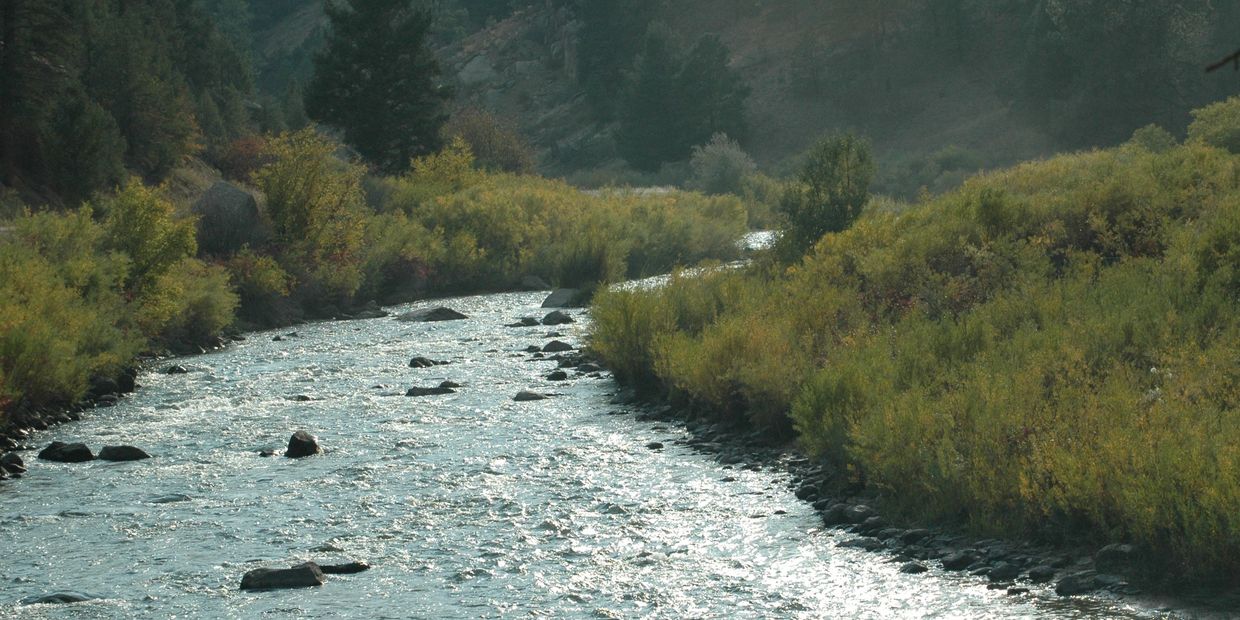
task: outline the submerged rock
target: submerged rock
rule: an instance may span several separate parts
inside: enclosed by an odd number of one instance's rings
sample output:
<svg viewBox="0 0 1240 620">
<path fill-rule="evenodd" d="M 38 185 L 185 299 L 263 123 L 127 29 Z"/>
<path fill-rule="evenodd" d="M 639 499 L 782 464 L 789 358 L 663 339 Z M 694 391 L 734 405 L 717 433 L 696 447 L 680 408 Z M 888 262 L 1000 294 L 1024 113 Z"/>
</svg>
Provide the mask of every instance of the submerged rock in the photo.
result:
<svg viewBox="0 0 1240 620">
<path fill-rule="evenodd" d="M 465 387 L 463 385 L 453 381 L 445 380 L 437 387 L 442 388 L 449 388 L 453 389 Z"/>
<path fill-rule="evenodd" d="M 297 430 L 290 438 L 285 455 L 288 458 L 301 458 L 321 453 L 322 449 L 317 442 L 317 438 L 306 431 L 302 430 Z"/>
<path fill-rule="evenodd" d="M 564 381 L 568 379 L 568 376 L 566 372 L 561 370 L 557 370 L 549 374 L 546 378 L 550 381 Z"/>
<path fill-rule="evenodd" d="M 39 459 L 56 462 L 75 463 L 85 462 L 94 460 L 94 456 L 90 449 L 84 444 L 78 443 L 67 444 L 59 441 L 54 441 L 37 455 Z"/>
<path fill-rule="evenodd" d="M 318 565 L 322 572 L 326 574 L 355 574 L 369 570 L 371 566 L 364 562 L 355 561 L 350 563 L 331 565 Z"/>
<path fill-rule="evenodd" d="M 423 356 L 419 356 L 411 359 L 408 366 L 412 368 L 427 368 L 435 366 L 446 365 L 450 362 L 433 360 Z"/>
<path fill-rule="evenodd" d="M 82 593 L 66 591 L 24 598 L 18 602 L 22 605 L 55 604 L 68 604 L 84 602 L 98 599 L 99 597 Z"/>
<path fill-rule="evenodd" d="M 1088 593 L 1098 590 L 1101 587 L 1097 579 L 1096 573 L 1092 571 L 1085 571 L 1065 576 L 1058 582 L 1055 589 L 1056 593 L 1062 596 L 1070 596 Z"/>
<path fill-rule="evenodd" d="M 325 581 L 325 574 L 318 565 L 312 562 L 307 562 L 287 569 L 273 569 L 267 568 L 251 570 L 243 576 L 240 586 L 242 590 L 283 589 L 321 586 Z"/>
<path fill-rule="evenodd" d="M 924 565 L 918 562 L 909 562 L 900 567 L 900 572 L 906 574 L 920 574 L 928 571 L 928 568 Z"/>
<path fill-rule="evenodd" d="M 544 400 L 548 399 L 548 396 L 530 391 L 521 391 L 514 396 L 513 400 L 517 402 L 524 402 Z"/>
<path fill-rule="evenodd" d="M 23 474 L 27 472 L 24 462 L 18 454 L 10 452 L 0 456 L 0 469 L 10 474 Z"/>
<path fill-rule="evenodd" d="M 456 391 L 449 387 L 444 387 L 439 387 L 426 388 L 422 387 L 414 387 L 409 389 L 406 394 L 407 397 L 420 397 L 438 395 L 454 394 Z"/>
<path fill-rule="evenodd" d="M 97 457 L 101 460 L 119 462 L 141 460 L 151 458 L 151 456 L 143 450 L 133 446 L 124 445 L 120 446 L 104 446 Z"/>
<path fill-rule="evenodd" d="M 186 374 L 190 371 L 187 368 L 178 364 L 170 366 L 164 370 L 164 374 L 172 375 L 179 374 Z"/>
<path fill-rule="evenodd" d="M 506 327 L 517 328 L 534 327 L 540 325 L 538 319 L 531 317 L 521 317 L 517 322 L 506 325 Z"/>
<path fill-rule="evenodd" d="M 554 340 L 542 347 L 541 351 L 545 353 L 555 353 L 571 351 L 575 348 L 571 345 L 560 340 Z"/>
<path fill-rule="evenodd" d="M 405 322 L 438 322 L 468 319 L 469 317 L 455 310 L 445 307 L 437 307 L 437 308 L 414 310 L 398 316 L 397 320 Z"/>
<path fill-rule="evenodd" d="M 548 314 L 542 319 L 541 324 L 545 326 L 555 326 L 575 323 L 575 320 L 569 315 L 559 310 L 557 310 Z"/>
</svg>

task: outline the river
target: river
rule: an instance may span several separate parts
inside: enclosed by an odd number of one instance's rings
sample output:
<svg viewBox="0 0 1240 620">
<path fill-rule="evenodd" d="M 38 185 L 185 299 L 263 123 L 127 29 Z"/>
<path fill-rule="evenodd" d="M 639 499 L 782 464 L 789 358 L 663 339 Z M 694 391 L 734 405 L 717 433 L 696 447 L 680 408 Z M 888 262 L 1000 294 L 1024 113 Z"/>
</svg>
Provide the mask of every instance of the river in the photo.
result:
<svg viewBox="0 0 1240 620">
<path fill-rule="evenodd" d="M 469 320 L 422 324 L 379 319 L 299 325 L 296 336 L 273 342 L 284 330 L 254 334 L 224 351 L 165 362 L 140 377 L 140 391 L 79 421 L 36 434 L 29 443 L 41 446 L 53 440 L 139 445 L 155 457 L 138 463 L 43 463 L 27 452 L 28 476 L 0 485 L 0 544 L 5 550 L 0 618 L 476 618 L 481 617 L 664 618 L 1097 618 L 1166 616 L 1134 601 L 1108 597 L 1060 599 L 1046 586 L 1020 597 L 989 589 L 981 579 L 938 571 L 906 576 L 887 556 L 836 546 L 852 535 L 822 529 L 818 515 L 789 491 L 787 473 L 733 469 L 676 442 L 684 429 L 639 420 L 611 400 L 618 386 L 608 377 L 578 377 L 557 384 L 543 379 L 557 364 L 532 360 L 525 347 L 544 344 L 552 328 L 577 345 L 589 324 L 582 311 L 574 325 L 517 329 L 501 327 L 521 316 L 540 316 L 541 292 L 478 296 L 391 308 L 395 311 L 444 304 L 470 315 Z M 242 574 L 256 567 L 280 567 L 306 560 L 330 563 L 364 560 L 375 568 L 357 575 L 331 576 L 322 588 L 251 593 L 237 589 Z M 281 448 L 296 428 L 317 434 L 326 454 L 299 460 L 259 457 L 262 448 Z M 85 592 L 96 599 L 71 605 L 21 604 L 22 599 L 59 591 Z M 437 385 L 443 379 L 465 384 L 456 395 L 406 398 L 407 387 Z M 557 395 L 548 401 L 517 403 L 511 397 L 524 388 Z M 448 365 L 416 370 L 406 364 L 414 355 L 452 362 Z M 167 375 L 156 371 L 171 363 L 183 364 L 190 374 Z"/>
</svg>

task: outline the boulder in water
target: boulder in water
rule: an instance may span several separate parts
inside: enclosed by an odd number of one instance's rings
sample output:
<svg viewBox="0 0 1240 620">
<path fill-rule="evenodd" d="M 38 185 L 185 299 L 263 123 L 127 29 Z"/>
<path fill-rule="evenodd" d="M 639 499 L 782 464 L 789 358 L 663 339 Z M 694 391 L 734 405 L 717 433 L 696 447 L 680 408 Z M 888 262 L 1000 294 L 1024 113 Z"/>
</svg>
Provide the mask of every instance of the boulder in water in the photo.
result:
<svg viewBox="0 0 1240 620">
<path fill-rule="evenodd" d="M 555 326 L 575 323 L 575 320 L 569 315 L 560 310 L 556 310 L 546 315 L 540 323 L 545 326 Z"/>
<path fill-rule="evenodd" d="M 434 387 L 430 388 L 418 387 L 413 387 L 408 390 L 406 394 L 407 397 L 422 397 L 427 396 L 452 394 L 456 393 L 454 389 L 447 387 Z"/>
<path fill-rule="evenodd" d="M 310 456 L 321 453 L 322 449 L 317 442 L 317 438 L 306 431 L 302 430 L 297 430 L 290 438 L 285 455 L 288 458 L 300 458 Z"/>
<path fill-rule="evenodd" d="M 446 307 L 436 307 L 438 308 L 422 309 L 408 312 L 397 317 L 397 320 L 407 322 L 438 322 L 468 319 L 469 317 L 461 313 Z"/>
<path fill-rule="evenodd" d="M 136 461 L 151 458 L 151 456 L 143 450 L 134 446 L 125 445 L 121 446 L 106 446 L 102 448 L 97 458 L 101 460 L 121 462 L 128 461 Z"/>
<path fill-rule="evenodd" d="M 546 378 L 550 381 L 564 381 L 568 379 L 568 376 L 566 372 L 561 370 L 557 370 L 549 374 Z"/>
<path fill-rule="evenodd" d="M 182 365 L 177 364 L 170 366 L 164 370 L 164 374 L 172 375 L 179 374 L 186 374 L 190 371 Z"/>
<path fill-rule="evenodd" d="M 517 402 L 526 402 L 544 400 L 548 399 L 548 396 L 530 391 L 521 391 L 514 396 L 513 400 Z"/>
<path fill-rule="evenodd" d="M 1056 585 L 1055 592 L 1061 596 L 1071 596 L 1088 593 L 1100 589 L 1101 585 L 1097 578 L 1097 574 L 1093 571 L 1083 571 L 1063 577 Z"/>
<path fill-rule="evenodd" d="M 325 574 L 318 565 L 311 561 L 285 569 L 275 569 L 267 568 L 251 570 L 243 576 L 240 587 L 243 590 L 257 590 L 299 588 L 321 586 L 325 581 Z"/>
<path fill-rule="evenodd" d="M 68 604 L 84 602 L 95 600 L 100 597 L 81 593 L 80 592 L 57 592 L 49 594 L 24 598 L 18 602 L 22 605 L 55 604 Z"/>
<path fill-rule="evenodd" d="M 85 462 L 94 460 L 94 456 L 90 449 L 84 444 L 78 443 L 67 444 L 59 441 L 54 441 L 37 455 L 39 459 L 57 462 L 74 463 Z"/>
<path fill-rule="evenodd" d="M 324 574 L 355 574 L 368 570 L 372 567 L 364 562 L 355 561 L 350 563 L 331 565 L 320 565 L 319 567 Z"/>
<path fill-rule="evenodd" d="M 430 367 L 449 364 L 449 362 L 433 360 L 429 358 L 420 356 L 411 359 L 408 366 L 412 368 L 428 368 Z"/>
<path fill-rule="evenodd" d="M 531 317 L 521 317 L 517 322 L 506 325 L 506 327 L 515 328 L 534 327 L 540 324 L 537 318 Z"/>
<path fill-rule="evenodd" d="M 546 298 L 542 304 L 542 308 L 563 308 L 584 307 L 585 295 L 580 289 L 562 288 L 554 291 Z"/>
<path fill-rule="evenodd" d="M 24 464 L 24 462 L 19 455 L 13 452 L 9 452 L 0 457 L 0 469 L 10 474 L 22 474 L 26 473 L 27 469 Z"/>
<path fill-rule="evenodd" d="M 572 351 L 574 347 L 571 345 L 562 341 L 554 340 L 542 347 L 541 351 L 545 353 L 557 353 L 561 352 Z"/>
</svg>

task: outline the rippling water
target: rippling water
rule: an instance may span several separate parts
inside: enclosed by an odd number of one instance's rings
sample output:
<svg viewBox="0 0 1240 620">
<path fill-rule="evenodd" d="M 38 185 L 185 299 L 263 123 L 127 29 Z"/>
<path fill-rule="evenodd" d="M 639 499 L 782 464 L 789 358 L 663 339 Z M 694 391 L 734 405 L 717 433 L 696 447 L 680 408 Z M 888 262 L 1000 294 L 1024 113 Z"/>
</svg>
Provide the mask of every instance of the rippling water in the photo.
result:
<svg viewBox="0 0 1240 620">
<path fill-rule="evenodd" d="M 190 375 L 145 374 L 142 389 L 117 406 L 37 435 L 31 442 L 84 441 L 93 447 L 132 442 L 156 457 L 139 463 L 56 464 L 28 459 L 28 477 L 0 486 L 0 544 L 5 549 L 0 616 L 25 618 L 236 617 L 242 618 L 709 617 L 734 618 L 1046 617 L 1063 618 L 1159 617 L 1158 611 L 1111 599 L 1059 599 L 1047 590 L 1012 598 L 974 578 L 939 573 L 905 576 L 884 556 L 835 547 L 849 535 L 820 530 L 814 511 L 787 491 L 785 474 L 734 469 L 673 443 L 683 433 L 636 420 L 608 401 L 616 386 L 610 379 L 581 377 L 562 384 L 542 380 L 556 363 L 531 360 L 521 349 L 546 342 L 549 328 L 501 328 L 521 315 L 538 315 L 542 293 L 480 296 L 442 302 L 473 317 L 451 323 L 413 324 L 381 319 L 300 326 L 297 337 L 273 343 L 274 332 L 254 335 L 224 352 L 180 359 Z M 243 572 L 309 560 L 332 564 L 357 559 L 375 565 L 368 573 L 331 577 L 323 588 L 252 593 L 237 590 Z M 297 461 L 257 456 L 260 448 L 280 448 L 298 427 L 316 433 L 327 454 Z M 19 599 L 65 590 L 89 593 L 99 599 L 72 605 L 19 605 Z M 404 398 L 408 386 L 435 386 L 446 378 L 466 385 L 457 395 Z M 559 394 L 547 402 L 515 403 L 510 398 L 522 388 Z M 406 367 L 413 355 L 453 362 L 426 370 Z M 567 341 L 580 342 L 586 318 L 558 329 Z M 644 447 L 655 440 L 668 444 L 662 452 Z"/>
</svg>

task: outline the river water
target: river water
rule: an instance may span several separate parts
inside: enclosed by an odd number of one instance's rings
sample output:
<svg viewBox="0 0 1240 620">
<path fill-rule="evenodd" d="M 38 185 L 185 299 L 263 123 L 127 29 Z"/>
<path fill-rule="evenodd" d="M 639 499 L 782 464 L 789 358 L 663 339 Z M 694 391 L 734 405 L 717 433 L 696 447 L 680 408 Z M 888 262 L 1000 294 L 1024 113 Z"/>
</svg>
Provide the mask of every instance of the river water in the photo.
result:
<svg viewBox="0 0 1240 620">
<path fill-rule="evenodd" d="M 786 473 L 732 469 L 676 443 L 683 430 L 640 421 L 610 401 L 618 386 L 607 376 L 552 383 L 543 379 L 556 362 L 532 360 L 522 349 L 546 343 L 552 328 L 579 344 L 589 321 L 580 311 L 575 325 L 518 329 L 501 327 L 521 316 L 539 316 L 543 294 L 523 292 L 439 301 L 472 317 L 462 321 L 422 324 L 380 319 L 300 325 L 298 335 L 276 343 L 273 332 L 256 334 L 222 352 L 173 360 L 192 371 L 186 375 L 143 374 L 141 389 L 116 406 L 34 436 L 32 445 L 54 440 L 140 445 L 155 457 L 136 463 L 61 464 L 38 461 L 27 452 L 28 476 L 0 485 L 1 618 L 476 618 L 480 617 L 851 618 L 1075 618 L 1164 617 L 1131 601 L 1103 598 L 1060 599 L 1046 588 L 1011 597 L 976 578 L 939 572 L 906 576 L 886 556 L 835 546 L 851 535 L 821 530 L 818 515 L 788 492 Z M 375 567 L 358 575 L 334 576 L 321 588 L 250 593 L 237 589 L 242 573 L 261 566 L 285 566 L 307 560 L 333 564 L 362 559 Z M 296 428 L 317 434 L 326 454 L 296 461 L 257 455 L 264 448 L 281 448 Z M 21 604 L 22 599 L 60 591 L 86 592 L 96 600 L 69 605 Z M 436 385 L 444 379 L 466 385 L 456 395 L 406 398 L 407 387 Z M 511 397 L 523 388 L 559 394 L 550 400 L 517 404 Z M 414 370 L 406 365 L 413 355 L 449 361 L 449 365 Z M 663 451 L 646 448 L 652 440 L 667 444 Z"/>
</svg>

